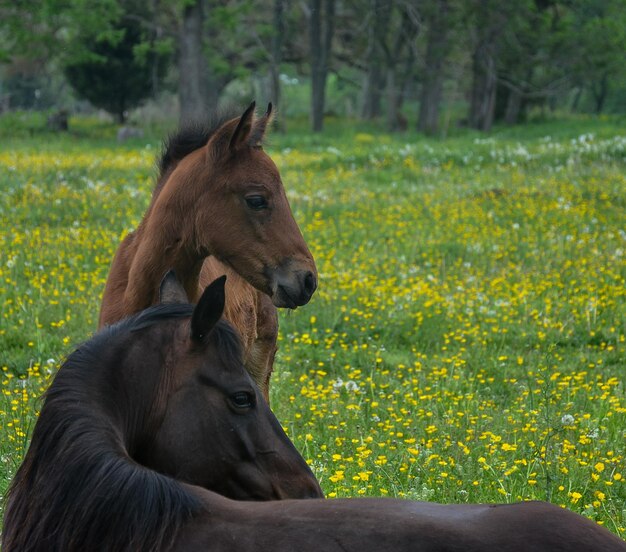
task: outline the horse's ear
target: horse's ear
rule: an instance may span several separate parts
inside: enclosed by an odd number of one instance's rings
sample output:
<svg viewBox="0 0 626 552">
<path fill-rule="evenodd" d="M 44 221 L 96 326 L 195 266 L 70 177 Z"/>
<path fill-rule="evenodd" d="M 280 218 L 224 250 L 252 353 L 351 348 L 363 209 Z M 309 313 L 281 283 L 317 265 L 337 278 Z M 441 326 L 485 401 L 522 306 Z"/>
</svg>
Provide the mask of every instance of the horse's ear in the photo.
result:
<svg viewBox="0 0 626 552">
<path fill-rule="evenodd" d="M 165 275 L 160 283 L 159 292 L 159 303 L 163 304 L 182 303 L 188 303 L 189 301 L 184 288 L 177 278 L 174 270 L 170 270 Z"/>
<path fill-rule="evenodd" d="M 191 322 L 191 337 L 195 340 L 200 341 L 209 334 L 222 315 L 224 310 L 225 300 L 225 286 L 226 276 L 224 275 L 213 281 L 205 290 L 193 311 Z"/>
<path fill-rule="evenodd" d="M 251 132 L 255 106 L 255 102 L 253 101 L 240 118 L 233 134 L 231 137 L 229 147 L 231 151 L 237 150 L 243 145 L 247 143 Z"/>
<path fill-rule="evenodd" d="M 262 147 L 264 135 L 268 126 L 273 120 L 272 112 L 272 104 L 270 101 L 266 112 L 263 117 L 254 122 L 248 141 L 249 146 L 256 148 Z"/>
</svg>

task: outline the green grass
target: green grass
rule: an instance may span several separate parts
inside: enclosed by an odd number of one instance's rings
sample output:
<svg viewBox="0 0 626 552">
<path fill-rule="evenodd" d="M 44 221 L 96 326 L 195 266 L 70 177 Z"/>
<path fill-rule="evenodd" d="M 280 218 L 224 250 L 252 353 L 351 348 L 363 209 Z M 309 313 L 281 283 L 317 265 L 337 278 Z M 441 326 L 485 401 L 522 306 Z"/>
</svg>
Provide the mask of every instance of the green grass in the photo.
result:
<svg viewBox="0 0 626 552">
<path fill-rule="evenodd" d="M 287 135 L 273 134 L 268 149 L 280 168 L 294 212 L 317 261 L 321 284 L 311 304 L 281 316 L 280 346 L 272 386 L 272 408 L 310 463 L 328 496 L 388 495 L 448 502 L 510 501 L 534 498 L 551 500 L 593 518 L 624 537 L 626 533 L 626 404 L 624 378 L 626 363 L 626 137 L 621 119 L 578 118 L 497 129 L 488 136 L 457 128 L 447 140 L 429 139 L 417 134 L 387 135 L 366 124 L 329 120 L 325 134 L 309 135 L 304 121 L 289 122 Z M 0 274 L 2 398 L 0 405 L 0 491 L 4 491 L 24 453 L 42 393 L 65 354 L 95 330 L 100 298 L 112 256 L 123 234 L 137 225 L 149 201 L 162 129 L 151 129 L 145 139 L 118 146 L 113 126 L 91 121 L 71 121 L 75 131 L 67 137 L 44 133 L 41 121 L 24 132 L 24 121 L 0 121 Z"/>
</svg>

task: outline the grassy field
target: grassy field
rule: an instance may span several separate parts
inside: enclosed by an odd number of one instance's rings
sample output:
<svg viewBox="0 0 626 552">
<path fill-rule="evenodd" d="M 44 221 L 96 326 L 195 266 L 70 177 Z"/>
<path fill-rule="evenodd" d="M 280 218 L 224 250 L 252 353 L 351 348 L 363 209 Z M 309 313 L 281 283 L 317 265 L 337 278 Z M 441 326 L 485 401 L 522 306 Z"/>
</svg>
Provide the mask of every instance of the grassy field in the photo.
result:
<svg viewBox="0 0 626 552">
<path fill-rule="evenodd" d="M 324 136 L 312 136 L 295 123 L 286 135 L 274 134 L 267 149 L 280 167 L 294 213 L 316 258 L 321 287 L 308 307 L 281 314 L 280 344 L 272 390 L 273 409 L 314 470 L 328 496 L 396 496 L 445 502 L 512 501 L 537 498 L 570 507 L 626 537 L 626 137 L 623 120 L 582 119 L 529 125 L 482 135 L 460 130 L 443 142 L 413 134 L 390 136 L 344 121 L 331 122 Z M 26 449 L 41 396 L 66 353 L 95 330 L 101 294 L 113 253 L 122 237 L 138 223 L 149 201 L 160 135 L 117 145 L 112 127 L 74 120 L 75 134 L 64 137 L 26 130 L 14 121 L 0 130 L 0 365 L 2 370 L 0 412 L 0 493 L 5 490 Z"/>
</svg>

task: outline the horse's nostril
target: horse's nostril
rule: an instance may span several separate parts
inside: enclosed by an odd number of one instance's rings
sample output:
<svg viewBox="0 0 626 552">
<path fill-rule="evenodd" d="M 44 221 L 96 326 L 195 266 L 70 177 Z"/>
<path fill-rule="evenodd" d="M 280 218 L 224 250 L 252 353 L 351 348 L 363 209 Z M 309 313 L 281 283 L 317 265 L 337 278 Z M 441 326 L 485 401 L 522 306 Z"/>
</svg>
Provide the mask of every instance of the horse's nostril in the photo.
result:
<svg viewBox="0 0 626 552">
<path fill-rule="evenodd" d="M 316 279 L 314 274 L 310 270 L 305 274 L 304 281 L 304 290 L 306 294 L 310 297 L 316 289 Z"/>
</svg>

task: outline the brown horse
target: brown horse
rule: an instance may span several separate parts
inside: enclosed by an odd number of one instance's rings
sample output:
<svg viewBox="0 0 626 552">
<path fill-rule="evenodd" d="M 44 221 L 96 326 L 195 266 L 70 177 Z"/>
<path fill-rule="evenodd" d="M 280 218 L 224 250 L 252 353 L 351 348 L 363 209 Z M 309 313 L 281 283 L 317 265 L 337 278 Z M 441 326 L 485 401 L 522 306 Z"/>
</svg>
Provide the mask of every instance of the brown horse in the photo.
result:
<svg viewBox="0 0 626 552">
<path fill-rule="evenodd" d="M 102 299 L 99 327 L 114 323 L 157 302 L 160 281 L 166 271 L 173 267 L 192 302 L 197 301 L 203 289 L 216 277 L 226 273 L 228 277 L 226 316 L 242 336 L 245 353 L 245 365 L 267 400 L 278 331 L 276 307 L 295 308 L 308 302 L 317 286 L 317 275 L 314 261 L 294 219 L 276 166 L 262 148 L 262 141 L 271 116 L 271 103 L 264 117 L 254 119 L 254 102 L 240 117 L 220 120 L 206 128 L 185 129 L 169 139 L 160 163 L 160 173 L 149 207 L 137 229 L 124 239 L 114 257 Z"/>
<path fill-rule="evenodd" d="M 185 295 L 173 278 L 167 277 L 162 285 L 163 304 L 102 332 L 68 358 L 48 392 L 27 456 L 11 487 L 5 512 L 2 552 L 154 551 L 324 552 L 447 552 L 626 552 L 626 542 L 587 519 L 548 503 L 530 502 L 506 505 L 445 505 L 389 499 L 291 500 L 246 503 L 219 495 L 215 489 L 241 499 L 252 493 L 258 498 L 315 494 L 318 488 L 299 459 L 292 457 L 290 470 L 275 462 L 289 448 L 262 398 L 237 361 L 241 349 L 231 328 L 219 319 L 224 303 L 222 279 L 208 288 L 195 309 L 178 303 Z M 156 453 L 161 474 L 136 461 L 142 451 L 143 458 Z M 272 462 L 281 473 L 255 467 L 258 461 Z"/>
<path fill-rule="evenodd" d="M 26 456 L 9 490 L 5 511 L 2 551 L 166 550 L 171 530 L 199 508 L 199 502 L 171 478 L 209 488 L 233 499 L 252 500 L 322 497 L 322 492 L 310 469 L 285 434 L 242 363 L 242 350 L 237 333 L 228 322 L 220 320 L 224 305 L 224 276 L 208 287 L 195 308 L 188 304 L 183 289 L 170 274 L 162 284 L 162 303 L 103 330 L 69 356 L 48 391 Z"/>
</svg>

